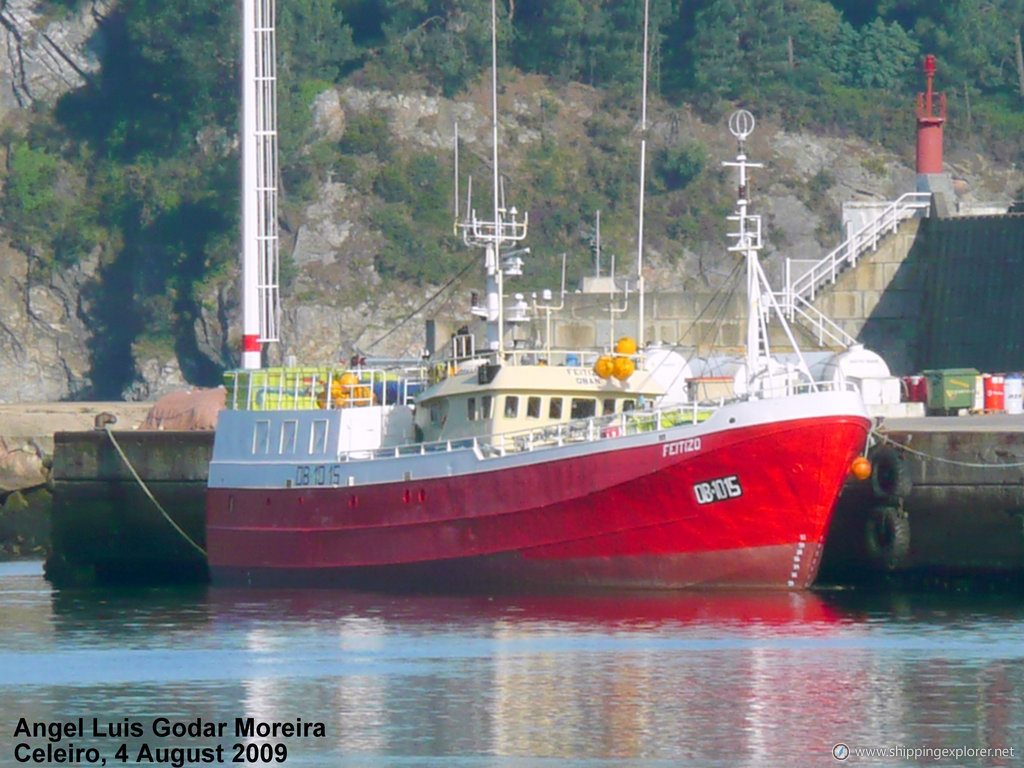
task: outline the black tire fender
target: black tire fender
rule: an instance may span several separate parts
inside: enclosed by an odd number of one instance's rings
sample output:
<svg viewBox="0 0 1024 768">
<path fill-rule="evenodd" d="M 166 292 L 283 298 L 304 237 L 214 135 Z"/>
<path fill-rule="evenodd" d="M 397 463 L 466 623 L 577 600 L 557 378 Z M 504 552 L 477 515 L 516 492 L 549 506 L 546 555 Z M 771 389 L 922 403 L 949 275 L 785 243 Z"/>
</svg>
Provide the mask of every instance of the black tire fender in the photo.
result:
<svg viewBox="0 0 1024 768">
<path fill-rule="evenodd" d="M 884 502 L 892 502 L 905 497 L 911 492 L 913 485 L 910 469 L 900 453 L 891 446 L 883 446 L 873 453 L 870 458 L 872 466 L 871 481 L 872 490 L 876 498 Z"/>
<path fill-rule="evenodd" d="M 893 571 L 904 563 L 909 552 L 911 539 L 910 523 L 906 511 L 901 508 L 885 505 L 873 508 L 867 518 L 865 526 L 865 547 L 869 560 L 881 570 Z"/>
</svg>

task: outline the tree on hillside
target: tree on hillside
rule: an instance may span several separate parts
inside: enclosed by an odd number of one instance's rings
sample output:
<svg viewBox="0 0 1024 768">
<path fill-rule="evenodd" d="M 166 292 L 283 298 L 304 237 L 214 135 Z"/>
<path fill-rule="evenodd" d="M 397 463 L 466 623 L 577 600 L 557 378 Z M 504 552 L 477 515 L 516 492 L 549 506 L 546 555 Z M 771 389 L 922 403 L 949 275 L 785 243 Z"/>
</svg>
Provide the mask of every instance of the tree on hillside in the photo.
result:
<svg viewBox="0 0 1024 768">
<path fill-rule="evenodd" d="M 759 85 L 778 76 L 786 67 L 788 59 L 788 42 L 783 23 L 785 13 L 784 0 L 721 0 L 709 4 L 697 14 L 695 34 L 693 42 L 695 61 L 695 87 L 698 93 L 713 94 L 720 98 L 737 99 L 750 89 L 757 89 Z"/>
<path fill-rule="evenodd" d="M 643 0 L 620 2 L 600 0 L 516 0 L 516 44 L 511 54 L 516 65 L 526 71 L 550 74 L 561 80 L 578 80 L 597 87 L 619 84 L 639 86 L 643 25 Z M 656 76 L 663 59 L 661 48 L 666 43 L 661 29 L 670 25 L 679 13 L 679 0 L 651 0 L 649 29 L 652 72 Z"/>
<path fill-rule="evenodd" d="M 353 42 L 352 32 L 335 0 L 279 0 L 278 5 L 279 18 L 277 26 L 278 66 L 282 85 L 296 85 L 289 78 L 320 81 L 333 84 L 338 82 L 350 63 L 358 59 L 358 52 Z"/>
<path fill-rule="evenodd" d="M 388 72 L 417 73 L 446 96 L 451 96 L 480 74 L 483 64 L 490 61 L 490 4 L 465 0 L 391 0 L 383 4 L 381 29 L 385 40 L 379 49 L 380 63 Z M 507 43 L 509 32 L 506 25 L 499 24 L 499 47 Z"/>
<path fill-rule="evenodd" d="M 879 17 L 861 30 L 856 41 L 856 49 L 859 53 L 849 58 L 848 63 L 849 69 L 843 73 L 847 81 L 857 86 L 870 89 L 893 90 L 906 83 L 918 57 L 919 45 L 896 21 L 887 24 Z"/>
<path fill-rule="evenodd" d="M 1011 89 L 1024 96 L 1024 57 L 1021 53 L 1021 30 L 1024 25 L 1024 0 L 971 0 L 954 3 L 932 3 L 923 7 L 915 25 L 915 32 L 921 41 L 925 51 L 934 53 L 944 62 L 954 82 L 971 84 L 983 92 Z"/>
</svg>

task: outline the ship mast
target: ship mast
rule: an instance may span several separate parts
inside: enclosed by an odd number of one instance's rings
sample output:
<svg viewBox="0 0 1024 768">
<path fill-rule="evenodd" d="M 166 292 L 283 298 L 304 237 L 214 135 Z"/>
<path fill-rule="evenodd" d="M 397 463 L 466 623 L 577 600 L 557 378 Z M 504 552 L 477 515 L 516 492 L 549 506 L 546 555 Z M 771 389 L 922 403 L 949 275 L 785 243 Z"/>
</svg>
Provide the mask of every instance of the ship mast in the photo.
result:
<svg viewBox="0 0 1024 768">
<path fill-rule="evenodd" d="M 649 0 L 645 0 L 644 5 L 642 82 L 640 166 L 638 220 L 637 255 L 638 315 L 636 339 L 638 351 L 642 351 L 644 346 L 645 304 L 645 287 L 643 267 L 644 215 L 647 121 L 648 42 L 649 14 Z"/>
<path fill-rule="evenodd" d="M 487 268 L 488 281 L 494 280 L 493 292 L 496 296 L 497 329 L 493 328 L 493 319 L 488 316 L 488 341 L 490 349 L 496 349 L 500 361 L 502 354 L 504 332 L 503 325 L 503 276 L 499 262 L 502 239 L 502 212 L 499 200 L 500 176 L 498 152 L 497 53 L 496 28 L 496 0 L 491 1 L 491 54 L 492 82 L 491 124 L 492 134 L 492 166 L 493 176 L 492 183 L 494 239 L 487 251 Z M 488 285 L 488 308 L 491 306 L 492 286 Z M 497 331 L 495 340 L 493 332 Z"/>
<path fill-rule="evenodd" d="M 736 161 L 723 161 L 724 166 L 738 168 L 737 206 L 735 215 L 729 216 L 728 220 L 737 222 L 737 231 L 728 235 L 737 241 L 727 250 L 743 254 L 746 261 L 746 283 L 748 306 L 746 344 L 746 367 L 748 380 L 752 380 L 758 368 L 758 354 L 762 316 L 760 305 L 760 293 L 757 275 L 758 253 L 762 247 L 761 226 L 761 216 L 748 214 L 748 169 L 764 167 L 759 163 L 749 163 L 745 150 L 745 141 L 753 131 L 755 124 L 754 116 L 748 110 L 738 110 L 730 116 L 728 126 L 731 133 L 737 139 L 738 147 Z"/>
<path fill-rule="evenodd" d="M 469 219 L 457 224 L 463 233 L 463 239 L 466 244 L 485 248 L 486 300 L 484 315 L 486 320 L 488 348 L 501 360 L 504 352 L 504 319 L 503 278 L 505 269 L 500 248 L 503 244 L 519 242 L 526 237 L 528 217 L 525 213 L 522 222 L 517 219 L 518 213 L 515 207 L 505 208 L 500 189 L 500 171 L 498 157 L 497 49 L 497 27 L 496 0 L 491 0 L 492 104 L 492 159 L 493 175 L 492 201 L 493 219 L 489 221 L 478 220 L 475 209 L 469 210 Z M 510 269 L 515 271 L 515 264 L 510 264 Z"/>
<path fill-rule="evenodd" d="M 797 358 L 797 369 L 807 380 L 812 390 L 818 390 L 790 327 L 777 303 L 759 260 L 759 252 L 763 246 L 760 215 L 749 214 L 749 168 L 762 168 L 764 164 L 748 162 L 744 143 L 754 129 L 756 120 L 748 110 L 738 110 L 729 117 L 729 130 L 739 143 L 736 161 L 723 161 L 722 165 L 739 169 L 736 214 L 727 218 L 737 223 L 737 231 L 728 234 L 736 242 L 727 250 L 743 254 L 746 260 L 748 309 L 745 359 L 748 393 L 753 393 L 758 379 L 764 379 L 767 386 L 771 371 L 771 348 L 767 322 L 769 313 L 773 310 Z"/>
</svg>

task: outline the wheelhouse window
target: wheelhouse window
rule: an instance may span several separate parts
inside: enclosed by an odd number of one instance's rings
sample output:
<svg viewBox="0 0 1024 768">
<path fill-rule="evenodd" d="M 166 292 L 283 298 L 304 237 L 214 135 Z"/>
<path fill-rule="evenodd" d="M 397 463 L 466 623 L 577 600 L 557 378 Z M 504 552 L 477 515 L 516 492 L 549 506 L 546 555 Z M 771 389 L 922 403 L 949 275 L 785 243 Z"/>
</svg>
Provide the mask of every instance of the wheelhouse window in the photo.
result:
<svg viewBox="0 0 1024 768">
<path fill-rule="evenodd" d="M 563 411 L 563 398 L 559 397 L 554 397 L 550 399 L 549 408 L 549 419 L 561 419 Z"/>
<path fill-rule="evenodd" d="M 580 419 L 592 417 L 596 414 L 596 400 L 589 398 L 572 398 L 570 410 L 570 419 Z"/>
<path fill-rule="evenodd" d="M 489 395 L 484 395 L 481 399 L 480 419 L 490 419 L 493 415 L 493 396 Z"/>
<path fill-rule="evenodd" d="M 310 445 L 310 454 L 322 453 L 326 453 L 327 449 L 328 429 L 328 423 L 326 419 L 317 419 L 312 422 Z"/>
<path fill-rule="evenodd" d="M 529 396 L 527 402 L 527 417 L 537 419 L 541 418 L 541 409 L 542 399 L 538 396 Z"/>
<path fill-rule="evenodd" d="M 293 420 L 285 420 L 282 424 L 279 451 L 282 454 L 294 454 L 296 449 L 297 427 L 297 421 Z"/>
<path fill-rule="evenodd" d="M 254 426 L 252 454 L 256 455 L 269 453 L 269 440 L 270 422 L 267 420 L 258 420 Z"/>
<path fill-rule="evenodd" d="M 505 417 L 511 419 L 518 418 L 519 400 L 518 396 L 505 396 L 504 415 Z"/>
<path fill-rule="evenodd" d="M 614 398 L 607 398 L 602 401 L 602 415 L 614 414 L 616 401 Z"/>
<path fill-rule="evenodd" d="M 635 410 L 636 406 L 635 401 L 631 399 L 623 400 L 622 409 L 623 412 L 627 412 Z"/>
<path fill-rule="evenodd" d="M 476 397 L 469 397 L 467 401 L 467 417 L 469 421 L 475 421 L 477 417 Z"/>
</svg>

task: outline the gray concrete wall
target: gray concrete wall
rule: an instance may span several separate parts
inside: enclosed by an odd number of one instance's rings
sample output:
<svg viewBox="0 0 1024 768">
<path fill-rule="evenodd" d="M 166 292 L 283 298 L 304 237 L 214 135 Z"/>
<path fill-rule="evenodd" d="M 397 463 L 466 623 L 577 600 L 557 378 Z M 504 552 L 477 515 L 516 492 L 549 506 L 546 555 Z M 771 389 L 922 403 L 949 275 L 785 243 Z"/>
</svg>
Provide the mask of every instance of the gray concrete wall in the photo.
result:
<svg viewBox="0 0 1024 768">
<path fill-rule="evenodd" d="M 981 371 L 998 372 L 1024 371 L 1024 215 L 1004 215 L 928 221 L 919 240 L 921 255 L 920 276 L 927 288 L 920 319 L 917 364 L 919 368 L 974 367 Z"/>
</svg>

